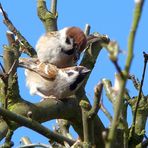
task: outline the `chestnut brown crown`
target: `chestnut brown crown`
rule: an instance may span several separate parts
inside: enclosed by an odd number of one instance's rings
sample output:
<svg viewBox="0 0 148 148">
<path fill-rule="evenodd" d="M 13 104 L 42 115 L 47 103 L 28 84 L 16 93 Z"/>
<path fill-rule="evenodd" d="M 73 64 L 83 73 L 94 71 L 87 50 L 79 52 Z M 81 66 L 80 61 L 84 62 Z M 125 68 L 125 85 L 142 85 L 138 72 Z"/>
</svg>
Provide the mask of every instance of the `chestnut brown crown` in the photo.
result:
<svg viewBox="0 0 148 148">
<path fill-rule="evenodd" d="M 85 34 L 84 33 L 80 28 L 76 27 L 70 27 L 67 31 L 66 33 L 68 37 L 75 39 L 74 40 L 75 45 L 76 43 L 77 49 L 78 51 L 79 49 L 80 54 L 85 48 L 87 43 L 87 39 Z"/>
</svg>

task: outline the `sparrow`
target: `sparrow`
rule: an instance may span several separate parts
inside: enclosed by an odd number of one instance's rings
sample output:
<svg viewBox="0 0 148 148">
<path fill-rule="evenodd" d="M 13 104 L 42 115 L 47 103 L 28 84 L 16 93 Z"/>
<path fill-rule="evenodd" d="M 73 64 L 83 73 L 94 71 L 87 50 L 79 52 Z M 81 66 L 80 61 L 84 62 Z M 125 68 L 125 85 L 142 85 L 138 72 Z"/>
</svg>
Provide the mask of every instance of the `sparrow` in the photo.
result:
<svg viewBox="0 0 148 148">
<path fill-rule="evenodd" d="M 89 72 L 90 70 L 83 66 L 76 66 L 64 68 L 59 68 L 56 66 L 52 64 L 40 62 L 37 58 L 20 58 L 19 61 L 19 67 L 21 67 L 25 68 L 26 82 L 27 87 L 30 89 L 30 94 L 33 95 L 37 95 L 43 98 L 43 99 L 52 98 L 56 99 L 58 100 L 63 99 L 73 94 L 81 85 L 84 79 Z"/>
<path fill-rule="evenodd" d="M 66 67 L 73 66 L 78 60 L 82 51 L 85 49 L 87 43 L 87 39 L 84 33 L 80 28 L 76 27 L 67 27 L 58 31 L 50 32 L 47 33 L 41 36 L 37 42 L 36 47 L 38 59 L 40 60 L 40 62 L 46 63 L 50 63 L 55 65 L 60 68 L 64 68 Z"/>
</svg>

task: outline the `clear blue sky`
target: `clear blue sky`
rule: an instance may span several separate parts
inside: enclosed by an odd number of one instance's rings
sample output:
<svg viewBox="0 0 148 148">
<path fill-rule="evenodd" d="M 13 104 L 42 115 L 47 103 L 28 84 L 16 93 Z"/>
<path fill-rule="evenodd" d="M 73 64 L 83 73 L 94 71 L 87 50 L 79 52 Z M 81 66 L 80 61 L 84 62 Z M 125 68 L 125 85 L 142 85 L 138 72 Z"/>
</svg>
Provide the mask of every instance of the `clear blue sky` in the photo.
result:
<svg viewBox="0 0 148 148">
<path fill-rule="evenodd" d="M 127 50 L 127 41 L 132 19 L 134 7 L 134 0 L 126 0 L 122 1 L 116 0 L 104 0 L 100 1 L 96 0 L 91 1 L 81 0 L 72 0 L 68 1 L 62 0 L 58 0 L 58 11 L 59 15 L 58 22 L 58 28 L 60 29 L 67 26 L 78 26 L 83 29 L 86 23 L 91 24 L 91 32 L 98 32 L 102 34 L 107 34 L 112 40 L 116 40 L 119 44 L 121 49 Z M 44 34 L 44 29 L 42 24 L 37 16 L 36 9 L 36 0 L 23 0 L 25 1 L 17 0 L 0 0 L 4 8 L 7 12 L 11 20 L 17 28 L 28 40 L 34 47 L 40 35 Z M 142 52 L 144 51 L 148 53 L 147 37 L 148 33 L 148 28 L 147 30 L 148 22 L 147 18 L 148 10 L 148 3 L 146 0 L 142 16 L 135 41 L 134 56 L 131 69 L 131 73 L 135 74 L 140 80 L 143 67 L 143 56 Z M 93 72 L 88 83 L 86 90 L 88 96 L 93 103 L 93 89 L 94 87 L 100 79 L 105 78 L 111 79 L 113 83 L 114 78 L 114 74 L 116 70 L 110 61 L 107 52 L 103 49 L 100 54 Z M 25 128 L 26 129 L 22 128 L 17 130 L 13 140 L 15 143 L 15 147 L 19 145 L 19 141 L 21 137 L 25 135 L 29 136 L 32 142 L 42 142 L 47 143 L 47 139 Z M 40 97 L 31 97 L 28 90 L 25 86 L 23 70 L 21 69 L 19 72 L 19 77 L 21 92 L 22 96 L 32 102 L 38 102 Z M 5 33 L 7 29 L 2 22 L 2 17 L 0 14 L 0 54 L 2 54 L 2 45 L 7 43 Z M 136 96 L 138 92 L 133 88 L 130 81 L 127 86 L 131 96 Z M 148 93 L 147 85 L 148 81 L 148 71 L 147 69 L 143 90 L 146 96 Z M 102 120 L 107 127 L 110 123 L 101 111 L 99 111 L 99 115 Z M 124 67 L 126 55 L 121 54 L 119 57 L 120 59 L 119 63 L 122 68 Z M 104 103 L 107 108 L 112 112 L 112 108 L 110 104 L 104 94 Z M 44 124 L 52 129 L 53 122 L 49 122 Z M 131 114 L 129 111 L 128 116 L 129 122 L 131 122 Z M 47 5 L 50 6 L 50 0 L 47 0 Z"/>
</svg>

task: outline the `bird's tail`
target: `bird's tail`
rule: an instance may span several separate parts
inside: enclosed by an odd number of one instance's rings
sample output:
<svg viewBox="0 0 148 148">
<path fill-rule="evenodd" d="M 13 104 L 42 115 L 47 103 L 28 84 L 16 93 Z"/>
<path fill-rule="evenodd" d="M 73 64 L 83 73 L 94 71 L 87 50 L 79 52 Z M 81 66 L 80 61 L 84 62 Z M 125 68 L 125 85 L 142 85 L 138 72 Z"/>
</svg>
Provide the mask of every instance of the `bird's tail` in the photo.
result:
<svg viewBox="0 0 148 148">
<path fill-rule="evenodd" d="M 39 61 L 37 58 L 19 58 L 19 62 L 18 66 L 24 68 L 31 70 L 35 69 Z"/>
</svg>

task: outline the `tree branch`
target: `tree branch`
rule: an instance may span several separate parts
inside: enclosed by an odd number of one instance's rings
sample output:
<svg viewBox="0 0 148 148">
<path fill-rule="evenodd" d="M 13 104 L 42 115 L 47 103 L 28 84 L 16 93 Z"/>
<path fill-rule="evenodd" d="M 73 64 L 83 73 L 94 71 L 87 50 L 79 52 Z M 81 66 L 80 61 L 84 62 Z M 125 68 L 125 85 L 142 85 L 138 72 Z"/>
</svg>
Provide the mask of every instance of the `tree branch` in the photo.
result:
<svg viewBox="0 0 148 148">
<path fill-rule="evenodd" d="M 86 24 L 85 27 L 84 32 L 87 37 L 90 33 L 91 26 L 88 24 Z"/>
<path fill-rule="evenodd" d="M 4 20 L 3 20 L 5 25 L 7 26 L 10 31 L 14 33 L 14 35 L 18 37 L 18 39 L 21 44 L 21 46 L 22 44 L 24 48 L 24 52 L 30 56 L 32 57 L 36 56 L 36 52 L 26 39 L 22 36 L 20 32 L 17 30 L 8 17 L 8 16 L 5 11 L 4 11 L 2 6 L 0 2 L 0 8 L 2 12 L 3 17 L 4 15 Z"/>
<path fill-rule="evenodd" d="M 29 103 L 31 102 L 23 101 L 23 102 L 21 101 L 15 104 L 11 107 L 13 112 L 27 117 L 28 112 L 32 112 L 32 119 L 41 123 L 47 121 L 54 119 L 65 119 L 69 121 L 71 123 L 75 130 L 78 134 L 81 140 L 82 139 L 83 141 L 83 131 L 81 111 L 79 106 L 77 98 L 70 98 L 62 102 L 57 103 L 56 101 L 52 99 L 46 100 L 42 102 L 35 104 Z M 100 119 L 96 117 L 94 121 L 95 133 L 97 139 L 95 139 L 96 146 L 100 145 L 100 143 L 102 148 L 104 144 L 103 141 L 101 134 L 104 129 L 104 127 Z M 6 125 L 3 126 L 4 128 L 1 127 L 1 121 L 0 124 L 0 133 L 3 133 L 0 135 L 1 139 L 5 136 L 5 132 L 7 127 Z M 19 126 L 21 126 L 20 124 Z M 78 116 L 75 116 L 76 115 Z"/>
<path fill-rule="evenodd" d="M 93 105 L 91 109 L 91 107 L 88 102 L 87 102 L 83 100 L 80 103 L 80 104 L 82 111 L 83 128 L 84 142 L 84 147 L 88 147 L 90 148 L 94 146 L 95 145 L 94 140 L 94 119 L 97 114 L 98 111 L 100 107 L 99 105 L 102 92 L 103 86 L 103 85 L 104 84 L 100 83 L 95 87 L 94 91 L 95 95 L 94 101 L 94 105 Z"/>
<path fill-rule="evenodd" d="M 89 43 L 88 47 L 85 51 L 83 58 L 80 64 L 81 65 L 82 65 L 88 68 L 89 69 L 93 70 L 94 66 L 96 62 L 96 60 L 102 48 L 102 45 L 105 44 L 109 43 L 109 39 L 110 40 L 106 35 L 102 35 L 98 34 L 96 35 L 95 35 L 97 40 L 90 42 Z M 90 74 L 86 77 L 88 78 L 85 78 L 85 83 L 84 81 L 82 87 L 84 88 L 86 84 L 87 80 L 88 80 L 91 73 L 88 73 Z"/>
<path fill-rule="evenodd" d="M 111 123 L 112 121 L 112 117 L 108 110 L 107 110 L 103 104 L 102 102 L 101 104 L 101 108 L 100 108 L 102 111 L 106 116 L 108 118 Z"/>
<path fill-rule="evenodd" d="M 91 109 L 88 113 L 88 117 L 93 120 L 93 119 L 97 114 L 100 107 L 100 101 L 102 93 L 103 87 L 103 83 L 101 82 L 99 83 L 98 83 L 94 90 L 95 97 L 94 98 L 94 103 Z"/>
<path fill-rule="evenodd" d="M 94 131 L 93 127 L 94 129 L 92 121 L 88 118 L 88 110 L 89 112 L 91 105 L 90 107 L 89 103 L 83 100 L 81 100 L 80 104 L 82 111 L 83 128 L 84 143 L 84 147 L 91 148 L 94 143 L 95 142 L 91 140 L 94 140 L 92 139 L 94 132 L 92 131 Z"/>
<path fill-rule="evenodd" d="M 131 136 L 129 140 L 129 143 L 134 136 L 135 132 L 135 128 L 137 113 L 140 101 L 142 96 L 141 96 L 143 84 L 145 76 L 147 61 L 147 60 L 144 55 L 144 66 L 143 70 L 142 77 L 140 85 L 139 92 L 136 104 L 134 113 L 133 118 L 133 120 L 131 132 Z"/>
<path fill-rule="evenodd" d="M 57 31 L 57 17 L 58 17 L 56 9 L 57 5 L 57 0 L 52 0 L 51 5 L 51 12 L 47 10 L 46 4 L 45 0 L 38 0 L 37 3 L 37 10 L 38 16 L 42 22 L 45 28 L 46 32 Z"/>
<path fill-rule="evenodd" d="M 104 44 L 104 46 L 107 50 L 109 53 L 109 57 L 112 62 L 115 66 L 115 67 L 122 78 L 124 77 L 121 69 L 118 63 L 118 56 L 120 51 L 118 43 L 115 41 L 110 41 L 109 44 Z"/>
<path fill-rule="evenodd" d="M 21 143 L 21 144 L 25 145 L 32 144 L 31 140 L 27 137 L 22 137 L 20 141 Z"/>
<path fill-rule="evenodd" d="M 11 140 L 11 139 L 13 135 L 13 130 L 9 129 L 6 136 L 4 146 L 4 148 L 9 148 L 13 146 L 14 144 Z"/>
<path fill-rule="evenodd" d="M 58 134 L 51 131 L 47 128 L 40 124 L 34 120 L 30 120 L 25 117 L 22 116 L 9 111 L 4 109 L 0 108 L 0 114 L 4 117 L 6 117 L 13 121 L 14 121 L 19 124 L 23 126 L 25 126 L 39 133 L 47 138 L 54 140 L 62 144 L 63 144 L 65 140 L 68 144 L 69 142 L 69 145 L 73 145 L 75 141 L 72 140 L 63 136 Z"/>
<path fill-rule="evenodd" d="M 0 121 L 0 141 L 5 137 L 8 130 L 8 126 L 6 122 L 2 119 Z"/>
<path fill-rule="evenodd" d="M 129 79 L 131 79 L 131 81 L 132 81 L 135 88 L 139 91 L 140 87 L 140 83 L 138 79 L 136 79 L 134 75 L 129 75 Z M 142 93 L 141 91 L 141 96 L 145 97 L 144 96 L 143 91 Z"/>
<path fill-rule="evenodd" d="M 51 9 L 50 9 L 52 14 L 56 16 L 57 12 L 57 0 L 51 0 Z"/>
<path fill-rule="evenodd" d="M 124 78 L 121 82 L 120 87 L 121 88 L 120 93 L 117 99 L 117 104 L 115 109 L 114 116 L 111 127 L 109 132 L 107 146 L 106 144 L 106 148 L 111 148 L 114 142 L 114 140 L 116 136 L 116 131 L 118 124 L 120 115 L 123 105 L 122 97 L 123 97 L 125 87 L 127 78 L 128 76 L 131 65 L 131 64 L 133 57 L 134 42 L 136 33 L 138 26 L 142 11 L 144 0 L 142 0 L 138 3 L 136 3 L 134 14 L 133 22 L 131 30 L 129 37 L 128 44 L 128 53 L 125 66 Z"/>
</svg>

